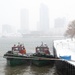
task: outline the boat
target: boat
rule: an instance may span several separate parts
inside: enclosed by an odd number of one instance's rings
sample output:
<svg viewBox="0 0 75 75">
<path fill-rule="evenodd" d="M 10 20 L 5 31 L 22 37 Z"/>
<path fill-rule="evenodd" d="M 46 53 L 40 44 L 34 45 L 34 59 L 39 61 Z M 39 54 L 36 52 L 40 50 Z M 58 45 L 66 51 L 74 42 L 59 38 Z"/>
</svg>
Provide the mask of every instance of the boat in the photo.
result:
<svg viewBox="0 0 75 75">
<path fill-rule="evenodd" d="M 30 61 L 32 57 L 30 57 L 32 56 L 26 53 L 26 50 L 24 46 L 25 45 L 19 44 L 16 46 L 15 44 L 11 49 L 11 50 L 5 53 L 3 57 L 7 59 L 7 64 L 11 66 L 13 66 L 25 64 L 28 65 L 26 64 L 30 64 Z"/>
<path fill-rule="evenodd" d="M 35 51 L 34 55 L 33 53 L 34 59 L 32 59 L 32 64 L 36 65 L 37 66 L 42 66 L 49 65 L 53 65 L 54 64 L 54 60 L 50 60 L 50 58 L 54 58 L 53 54 L 52 56 L 49 50 L 49 46 L 48 48 L 47 44 L 43 44 L 42 42 L 41 46 L 37 46 L 35 50 Z"/>
<path fill-rule="evenodd" d="M 35 50 L 36 50 L 36 52 L 32 54 L 33 53 L 28 54 L 27 52 L 26 54 L 26 50 L 24 46 L 25 45 L 20 44 L 16 45 L 13 46 L 10 51 L 6 52 L 3 57 L 7 59 L 7 63 L 8 65 L 13 66 L 25 64 L 28 65 L 26 64 L 30 65 L 33 64 L 37 66 L 42 66 L 49 65 L 53 65 L 54 64 L 54 60 L 50 60 L 50 58 L 56 58 L 52 55 L 51 54 L 49 50 L 49 46 L 48 48 L 47 44 L 43 44 L 42 42 L 41 46 L 37 46 Z"/>
</svg>

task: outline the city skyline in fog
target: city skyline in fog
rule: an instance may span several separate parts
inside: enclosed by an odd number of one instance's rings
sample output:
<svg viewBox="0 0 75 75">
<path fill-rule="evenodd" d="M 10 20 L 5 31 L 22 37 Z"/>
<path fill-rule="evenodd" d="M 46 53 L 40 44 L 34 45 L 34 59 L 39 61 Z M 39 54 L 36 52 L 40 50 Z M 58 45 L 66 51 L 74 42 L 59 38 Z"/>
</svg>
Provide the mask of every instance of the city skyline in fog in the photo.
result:
<svg viewBox="0 0 75 75">
<path fill-rule="evenodd" d="M 6 24 L 11 26 L 15 29 L 13 30 L 20 29 L 20 13 L 21 9 L 28 9 L 29 11 L 29 26 L 30 30 L 36 30 L 37 28 L 37 22 L 38 22 L 40 18 L 39 19 L 40 15 L 39 13 L 40 11 L 40 4 L 42 3 L 46 5 L 48 7 L 49 11 L 49 25 L 50 27 L 54 27 L 54 20 L 57 18 L 61 18 L 65 17 L 68 21 L 71 21 L 75 19 L 74 14 L 75 13 L 74 8 L 74 4 L 75 4 L 74 0 L 68 0 L 70 1 L 66 0 L 67 1 L 63 0 L 59 1 L 61 0 L 58 0 L 54 1 L 56 0 L 0 0 L 0 12 L 1 10 L 0 15 L 0 29 L 2 25 Z"/>
</svg>

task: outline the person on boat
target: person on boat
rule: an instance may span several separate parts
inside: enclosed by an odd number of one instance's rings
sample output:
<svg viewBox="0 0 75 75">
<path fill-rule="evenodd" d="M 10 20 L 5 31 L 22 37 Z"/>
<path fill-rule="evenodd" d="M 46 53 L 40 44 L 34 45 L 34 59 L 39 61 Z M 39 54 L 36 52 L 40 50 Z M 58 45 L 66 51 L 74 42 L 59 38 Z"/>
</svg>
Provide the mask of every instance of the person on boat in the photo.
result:
<svg viewBox="0 0 75 75">
<path fill-rule="evenodd" d="M 15 50 L 16 50 L 16 45 L 14 44 L 13 48 L 12 46 L 12 51 Z"/>
<path fill-rule="evenodd" d="M 22 45 L 18 45 L 18 49 L 19 51 L 22 50 Z"/>
<path fill-rule="evenodd" d="M 20 51 L 21 54 L 26 54 L 26 50 L 23 46 L 22 49 Z"/>
<path fill-rule="evenodd" d="M 26 50 L 27 49 L 23 48 L 24 54 L 26 54 Z"/>
</svg>

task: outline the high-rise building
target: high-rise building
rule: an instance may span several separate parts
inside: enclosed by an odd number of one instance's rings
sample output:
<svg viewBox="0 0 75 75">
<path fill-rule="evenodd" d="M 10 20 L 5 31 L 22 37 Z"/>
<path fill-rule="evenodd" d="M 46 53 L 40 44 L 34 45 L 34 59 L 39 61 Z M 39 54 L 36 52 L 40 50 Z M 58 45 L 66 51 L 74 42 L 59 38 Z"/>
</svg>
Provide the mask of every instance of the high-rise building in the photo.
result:
<svg viewBox="0 0 75 75">
<path fill-rule="evenodd" d="M 0 24 L 0 37 L 2 33 L 2 26 Z"/>
<path fill-rule="evenodd" d="M 54 35 L 58 35 L 63 36 L 65 32 L 67 25 L 66 26 L 67 21 L 66 23 L 66 18 L 64 17 L 60 18 L 56 18 L 54 24 Z"/>
<path fill-rule="evenodd" d="M 40 9 L 40 21 L 38 27 L 39 25 L 38 29 L 39 27 L 39 31 L 43 31 L 44 32 L 49 31 L 49 13 L 48 8 L 45 4 L 41 4 Z"/>
<path fill-rule="evenodd" d="M 3 25 L 2 26 L 2 33 L 12 33 L 12 29 L 10 25 L 5 24 Z"/>
<path fill-rule="evenodd" d="M 21 27 L 20 25 L 21 33 L 28 33 L 29 31 L 29 11 L 26 9 L 21 9 L 20 17 L 21 21 Z"/>
</svg>

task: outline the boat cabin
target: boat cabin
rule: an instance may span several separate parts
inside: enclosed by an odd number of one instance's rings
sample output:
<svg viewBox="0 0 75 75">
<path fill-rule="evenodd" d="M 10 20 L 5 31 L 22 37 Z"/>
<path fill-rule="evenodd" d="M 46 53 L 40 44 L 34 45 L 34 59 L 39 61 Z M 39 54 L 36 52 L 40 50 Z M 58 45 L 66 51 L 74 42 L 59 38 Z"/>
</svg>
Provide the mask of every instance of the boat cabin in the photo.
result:
<svg viewBox="0 0 75 75">
<path fill-rule="evenodd" d="M 48 55 L 50 55 L 49 48 L 46 44 L 42 45 L 44 44 L 40 45 L 42 46 L 36 47 L 36 51 L 37 55 L 38 53 Z"/>
<path fill-rule="evenodd" d="M 24 46 L 20 44 L 21 45 L 16 45 L 18 46 L 14 45 L 12 48 L 12 52 L 14 53 L 17 53 L 26 54 L 26 50 Z"/>
</svg>

